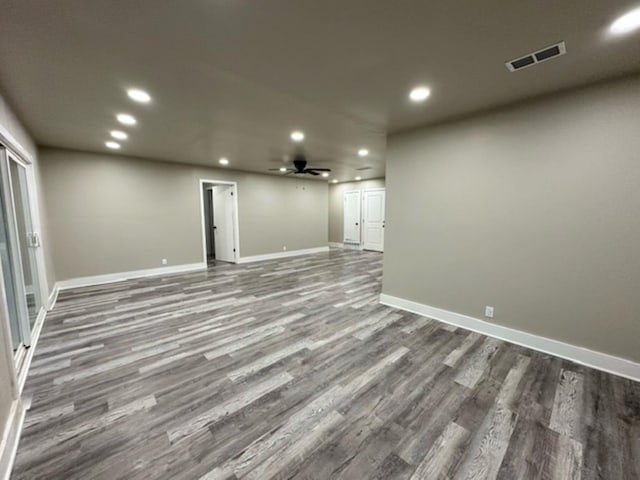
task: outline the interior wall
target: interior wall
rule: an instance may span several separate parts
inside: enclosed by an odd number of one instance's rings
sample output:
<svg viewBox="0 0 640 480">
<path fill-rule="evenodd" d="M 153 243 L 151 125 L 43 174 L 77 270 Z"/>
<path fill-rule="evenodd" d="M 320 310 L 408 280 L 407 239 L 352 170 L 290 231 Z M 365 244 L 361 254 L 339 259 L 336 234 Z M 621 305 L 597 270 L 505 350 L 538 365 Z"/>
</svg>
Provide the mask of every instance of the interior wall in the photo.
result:
<svg viewBox="0 0 640 480">
<path fill-rule="evenodd" d="M 383 293 L 482 319 L 486 305 L 495 306 L 494 323 L 640 362 L 640 297 L 637 290 L 640 283 L 640 223 L 637 216 L 640 211 L 640 77 L 636 76 L 451 123 L 390 136 L 387 155 L 387 209 Z"/>
<path fill-rule="evenodd" d="M 330 184 L 329 189 L 329 241 L 333 243 L 342 243 L 344 238 L 344 201 L 343 196 L 345 191 L 349 191 L 358 190 L 362 192 L 366 189 L 377 188 L 385 188 L 385 178 L 377 179 L 365 180 L 354 182 L 349 182 L 334 184 Z"/>
<path fill-rule="evenodd" d="M 161 260 L 166 257 L 169 266 L 203 262 L 201 215 L 200 179 L 237 181 L 241 257 L 295 250 L 327 246 L 328 242 L 328 186 L 323 182 L 140 159 L 122 156 L 53 149 L 41 149 L 40 159 L 43 176 L 43 191 L 50 228 L 50 236 L 57 280 L 161 267 Z"/>
</svg>

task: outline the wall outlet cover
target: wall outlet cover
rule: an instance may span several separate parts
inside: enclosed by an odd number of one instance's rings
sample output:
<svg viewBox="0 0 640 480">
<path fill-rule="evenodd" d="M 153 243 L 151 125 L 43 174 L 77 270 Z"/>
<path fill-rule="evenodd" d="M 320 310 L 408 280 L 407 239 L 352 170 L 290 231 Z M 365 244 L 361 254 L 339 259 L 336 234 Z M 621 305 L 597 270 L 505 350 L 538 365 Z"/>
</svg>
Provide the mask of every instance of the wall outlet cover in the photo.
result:
<svg viewBox="0 0 640 480">
<path fill-rule="evenodd" d="M 168 263 L 167 259 L 165 258 L 163 258 L 162 261 L 162 265 L 167 265 Z"/>
<path fill-rule="evenodd" d="M 485 316 L 489 318 L 493 318 L 494 314 L 494 307 L 492 306 L 486 306 L 485 309 Z"/>
</svg>

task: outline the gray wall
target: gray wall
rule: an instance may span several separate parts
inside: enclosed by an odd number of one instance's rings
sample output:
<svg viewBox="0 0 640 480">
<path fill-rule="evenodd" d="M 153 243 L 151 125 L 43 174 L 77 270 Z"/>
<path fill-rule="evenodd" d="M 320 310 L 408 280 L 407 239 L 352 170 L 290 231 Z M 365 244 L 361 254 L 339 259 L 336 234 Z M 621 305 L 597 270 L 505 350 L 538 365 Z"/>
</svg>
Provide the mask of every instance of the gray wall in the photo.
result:
<svg viewBox="0 0 640 480">
<path fill-rule="evenodd" d="M 330 184 L 329 191 L 329 242 L 343 243 L 344 234 L 344 203 L 343 196 L 345 191 L 354 190 L 358 190 L 362 191 L 371 188 L 383 188 L 385 185 L 385 179 L 378 179 L 366 180 L 355 182 L 348 182 L 336 184 Z"/>
<path fill-rule="evenodd" d="M 163 258 L 167 258 L 169 265 L 198 263 L 203 260 L 199 179 L 238 181 L 240 252 L 242 257 L 278 252 L 294 250 L 326 246 L 328 242 L 328 188 L 326 183 L 220 169 L 138 159 L 116 155 L 96 154 L 44 148 L 40 153 L 40 162 L 43 173 L 43 190 L 57 280 L 159 267 Z"/>
<path fill-rule="evenodd" d="M 385 293 L 482 319 L 485 305 L 495 306 L 495 323 L 640 362 L 640 215 L 640 77 L 633 77 L 456 122 L 391 136 L 387 157 L 387 213 L 383 289 Z"/>
</svg>

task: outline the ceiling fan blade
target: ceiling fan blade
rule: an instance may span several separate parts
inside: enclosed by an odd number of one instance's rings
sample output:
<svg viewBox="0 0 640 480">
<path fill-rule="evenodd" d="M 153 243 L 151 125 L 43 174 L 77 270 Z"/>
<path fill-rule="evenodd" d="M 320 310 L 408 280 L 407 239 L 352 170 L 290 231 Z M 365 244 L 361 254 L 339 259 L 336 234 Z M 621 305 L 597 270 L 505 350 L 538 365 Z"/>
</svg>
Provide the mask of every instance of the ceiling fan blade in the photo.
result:
<svg viewBox="0 0 640 480">
<path fill-rule="evenodd" d="M 303 172 L 314 176 L 316 176 L 320 175 L 319 173 L 313 170 L 307 169 Z"/>
<path fill-rule="evenodd" d="M 324 168 L 315 168 L 311 167 L 306 170 L 321 172 L 330 172 L 331 170 L 332 169 Z"/>
<path fill-rule="evenodd" d="M 280 169 L 278 168 L 271 168 L 273 169 L 268 169 L 268 171 L 280 171 Z"/>
</svg>

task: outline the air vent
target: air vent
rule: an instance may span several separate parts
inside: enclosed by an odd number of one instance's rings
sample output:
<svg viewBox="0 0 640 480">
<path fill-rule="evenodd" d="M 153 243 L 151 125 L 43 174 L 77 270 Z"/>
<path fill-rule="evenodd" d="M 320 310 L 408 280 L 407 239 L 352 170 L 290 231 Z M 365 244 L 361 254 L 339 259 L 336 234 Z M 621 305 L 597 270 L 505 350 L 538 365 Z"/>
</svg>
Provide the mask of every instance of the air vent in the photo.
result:
<svg viewBox="0 0 640 480">
<path fill-rule="evenodd" d="M 505 64 L 508 70 L 512 72 L 534 65 L 566 53 L 566 49 L 565 42 L 560 42 L 560 43 L 547 47 L 514 60 L 506 62 Z"/>
</svg>

